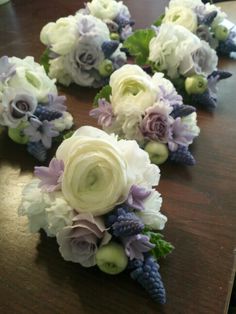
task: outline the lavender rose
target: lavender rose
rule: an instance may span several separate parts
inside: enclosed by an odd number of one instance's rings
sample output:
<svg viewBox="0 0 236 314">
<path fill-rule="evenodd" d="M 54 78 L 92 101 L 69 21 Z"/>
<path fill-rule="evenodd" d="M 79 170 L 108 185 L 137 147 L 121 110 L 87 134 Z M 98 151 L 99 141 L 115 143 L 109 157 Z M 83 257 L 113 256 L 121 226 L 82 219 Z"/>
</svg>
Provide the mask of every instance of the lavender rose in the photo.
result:
<svg viewBox="0 0 236 314">
<path fill-rule="evenodd" d="M 172 120 L 172 119 L 169 115 L 172 109 L 171 107 L 165 104 L 160 103 L 151 107 L 146 110 L 146 114 L 140 125 L 142 134 L 146 137 L 153 140 L 158 140 L 158 141 L 163 143 L 167 143 L 169 135 L 169 131 Z"/>
<path fill-rule="evenodd" d="M 74 81 L 78 84 L 84 86 L 88 86 L 95 85 L 97 80 L 98 82 L 101 78 L 98 72 L 98 68 L 101 63 L 104 59 L 104 55 L 101 48 L 101 43 L 95 36 L 91 35 L 87 35 L 79 39 L 76 46 L 74 50 L 66 56 L 64 61 L 65 63 L 65 67 L 68 73 L 70 73 Z"/>
<path fill-rule="evenodd" d="M 85 267 L 90 267 L 95 265 L 96 261 L 95 257 L 98 247 L 102 246 L 108 243 L 111 239 L 111 235 L 106 231 L 104 223 L 101 217 L 94 217 L 89 212 L 84 214 L 79 214 L 72 219 L 74 225 L 63 228 L 57 235 L 57 241 L 60 247 L 59 249 L 62 256 L 65 260 L 79 263 Z"/>
</svg>

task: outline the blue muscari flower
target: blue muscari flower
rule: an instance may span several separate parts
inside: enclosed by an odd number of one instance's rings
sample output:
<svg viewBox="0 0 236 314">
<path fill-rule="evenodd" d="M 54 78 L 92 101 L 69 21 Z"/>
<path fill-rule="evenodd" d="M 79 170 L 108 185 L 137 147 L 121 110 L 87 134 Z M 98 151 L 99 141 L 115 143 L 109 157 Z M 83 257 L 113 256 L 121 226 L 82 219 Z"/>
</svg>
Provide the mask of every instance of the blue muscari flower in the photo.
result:
<svg viewBox="0 0 236 314">
<path fill-rule="evenodd" d="M 148 255 L 146 255 L 144 261 L 138 260 L 136 259 L 129 262 L 129 266 L 128 267 L 131 271 L 130 275 L 132 279 L 136 280 L 149 294 L 152 298 L 155 301 L 162 304 L 166 303 L 166 294 L 164 286 L 159 271 L 159 265 L 154 258 Z"/>
<path fill-rule="evenodd" d="M 52 121 L 59 118 L 63 116 L 62 112 L 58 111 L 56 111 L 48 109 L 48 107 L 44 105 L 41 105 L 39 104 L 36 109 L 34 113 L 35 116 L 41 121 L 47 120 L 48 121 Z"/>
<path fill-rule="evenodd" d="M 140 218 L 136 216 L 133 212 L 129 211 L 128 207 L 124 205 L 123 207 L 119 207 L 115 209 L 112 213 L 108 215 L 106 223 L 107 227 L 110 228 L 110 233 L 115 236 L 118 237 L 130 236 L 133 235 L 138 234 L 144 229 L 144 225 L 140 219 Z"/>
<path fill-rule="evenodd" d="M 47 150 L 44 145 L 43 145 L 41 141 L 37 142 L 29 142 L 27 145 L 27 151 L 34 157 L 41 162 L 44 162 L 46 160 L 47 154 Z"/>
<path fill-rule="evenodd" d="M 170 160 L 175 162 L 180 163 L 191 166 L 194 165 L 195 165 L 196 162 L 194 158 L 190 152 L 189 151 L 187 146 L 179 145 L 176 151 L 170 152 L 169 158 Z"/>
</svg>

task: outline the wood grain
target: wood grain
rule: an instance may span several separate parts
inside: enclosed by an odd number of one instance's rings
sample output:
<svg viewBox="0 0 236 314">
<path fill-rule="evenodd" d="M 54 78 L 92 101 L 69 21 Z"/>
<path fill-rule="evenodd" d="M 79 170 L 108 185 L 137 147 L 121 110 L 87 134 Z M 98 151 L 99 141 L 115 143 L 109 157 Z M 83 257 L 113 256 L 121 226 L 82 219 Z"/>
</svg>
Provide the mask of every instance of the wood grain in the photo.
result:
<svg viewBox="0 0 236 314">
<path fill-rule="evenodd" d="M 236 175 L 235 171 L 236 163 L 235 153 L 236 149 L 236 102 L 236 61 L 221 59 L 220 67 L 230 71 L 235 75 L 230 79 L 222 82 L 219 87 L 219 104 L 214 112 L 198 111 L 198 118 L 201 134 L 191 148 L 198 163 L 194 168 L 165 163 L 161 168 L 162 176 L 159 188 L 164 200 L 163 211 L 169 218 L 165 232 L 166 238 L 172 242 L 177 249 L 161 263 L 161 272 L 167 289 L 168 299 L 166 306 L 156 305 L 146 294 L 139 285 L 133 282 L 126 273 L 113 277 L 107 276 L 94 269 L 85 269 L 76 264 L 64 261 L 61 257 L 54 239 L 46 238 L 44 234 L 31 235 L 27 231 L 27 220 L 17 216 L 17 208 L 20 202 L 20 196 L 23 186 L 31 179 L 33 167 L 37 163 L 26 153 L 25 148 L 11 142 L 4 133 L 0 139 L 0 314 L 42 313 L 117 314 L 152 314 L 156 313 L 175 314 L 226 314 L 234 271 L 234 250 L 236 246 Z M 27 55 L 34 55 L 37 61 L 44 48 L 39 41 L 39 33 L 43 25 L 60 17 L 72 14 L 83 5 L 84 1 L 76 0 L 39 0 L 14 0 L 7 4 L 0 6 L 0 55 L 23 57 Z M 60 88 L 61 93 L 66 94 L 69 109 L 74 116 L 77 126 L 88 124 L 95 125 L 95 121 L 87 116 L 96 90 L 73 86 L 69 88 Z M 153 0 L 126 0 L 138 28 L 147 26 L 162 12 L 166 2 Z M 230 13 L 230 18 L 236 22 L 236 1 L 221 5 Z"/>
</svg>

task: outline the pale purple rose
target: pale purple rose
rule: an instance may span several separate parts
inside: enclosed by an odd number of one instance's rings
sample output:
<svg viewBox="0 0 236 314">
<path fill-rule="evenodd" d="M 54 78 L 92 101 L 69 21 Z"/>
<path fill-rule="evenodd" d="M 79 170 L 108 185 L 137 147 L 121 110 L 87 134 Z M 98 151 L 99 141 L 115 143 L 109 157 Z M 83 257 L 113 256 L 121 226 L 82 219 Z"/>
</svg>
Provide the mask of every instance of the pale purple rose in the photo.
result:
<svg viewBox="0 0 236 314">
<path fill-rule="evenodd" d="M 41 187 L 42 191 L 47 192 L 51 192 L 62 189 L 61 188 L 61 181 L 64 170 L 64 162 L 55 158 L 53 158 L 50 162 L 49 167 L 39 166 L 41 167 L 35 167 L 34 174 L 41 180 L 39 184 L 39 187 Z"/>
<path fill-rule="evenodd" d="M 172 108 L 164 104 L 159 104 L 149 108 L 146 111 L 146 113 L 140 125 L 140 128 L 142 133 L 144 137 L 161 142 L 162 143 L 167 143 L 167 141 L 169 137 L 170 127 L 172 120 L 170 116 L 170 111 L 171 113 Z"/>
<path fill-rule="evenodd" d="M 98 247 L 106 244 L 111 240 L 111 235 L 107 232 L 102 217 L 95 217 L 90 213 L 85 213 L 77 215 L 73 219 L 73 225 L 66 227 L 59 231 L 57 235 L 57 241 L 59 245 L 59 249 L 62 256 L 66 261 L 70 261 L 78 263 L 85 267 L 90 267 L 96 265 L 96 261 L 95 257 Z"/>
<path fill-rule="evenodd" d="M 143 253 L 145 253 L 149 251 L 155 247 L 156 246 L 149 241 L 150 240 L 148 236 L 140 234 L 138 234 L 133 236 L 123 238 L 122 241 L 124 245 L 126 254 L 130 259 L 130 260 L 137 259 L 144 260 L 144 256 Z"/>
</svg>

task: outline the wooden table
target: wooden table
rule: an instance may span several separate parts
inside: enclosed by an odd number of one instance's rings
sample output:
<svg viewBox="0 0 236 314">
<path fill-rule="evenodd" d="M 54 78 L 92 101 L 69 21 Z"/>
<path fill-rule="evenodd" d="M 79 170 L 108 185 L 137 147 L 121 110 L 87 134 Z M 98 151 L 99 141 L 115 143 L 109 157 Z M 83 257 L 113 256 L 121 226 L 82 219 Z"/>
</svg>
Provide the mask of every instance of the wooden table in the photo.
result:
<svg viewBox="0 0 236 314">
<path fill-rule="evenodd" d="M 131 280 L 127 274 L 114 277 L 110 277 L 94 269 L 84 269 L 78 265 L 63 260 L 59 253 L 55 239 L 46 238 L 42 235 L 32 235 L 27 232 L 27 221 L 23 218 L 18 218 L 17 213 L 22 187 L 31 179 L 33 166 L 37 163 L 25 152 L 25 148 L 13 143 L 5 135 L 0 138 L 0 314 L 27 313 L 49 314 L 54 313 L 85 314 L 152 314 L 156 313 L 181 314 L 226 314 L 235 270 L 234 251 L 236 244 L 236 175 L 235 171 L 236 163 L 235 153 L 236 149 L 236 102 L 236 61 L 222 59 L 219 67 L 232 71 L 235 77 L 220 83 L 219 106 L 213 113 L 198 111 L 201 133 L 193 146 L 193 152 L 197 160 L 197 165 L 191 168 L 172 164 L 167 164 L 161 167 L 162 177 L 159 189 L 164 199 L 163 212 L 168 215 L 169 221 L 165 230 L 166 238 L 172 242 L 177 249 L 161 263 L 161 271 L 167 290 L 168 300 L 166 306 L 159 306 L 151 300 L 140 286 Z M 43 25 L 60 17 L 72 14 L 81 7 L 84 1 L 76 0 L 14 0 L 0 7 L 0 55 L 5 55 L 22 57 L 33 54 L 37 61 L 44 48 L 39 41 L 39 32 Z M 95 121 L 87 116 L 96 90 L 72 88 L 61 88 L 61 92 L 67 95 L 69 109 L 74 116 L 77 126 L 88 124 L 95 125 Z M 138 27 L 148 26 L 162 12 L 165 2 L 153 0 L 126 0 Z M 231 17 L 236 23 L 236 1 L 222 4 Z"/>
</svg>

